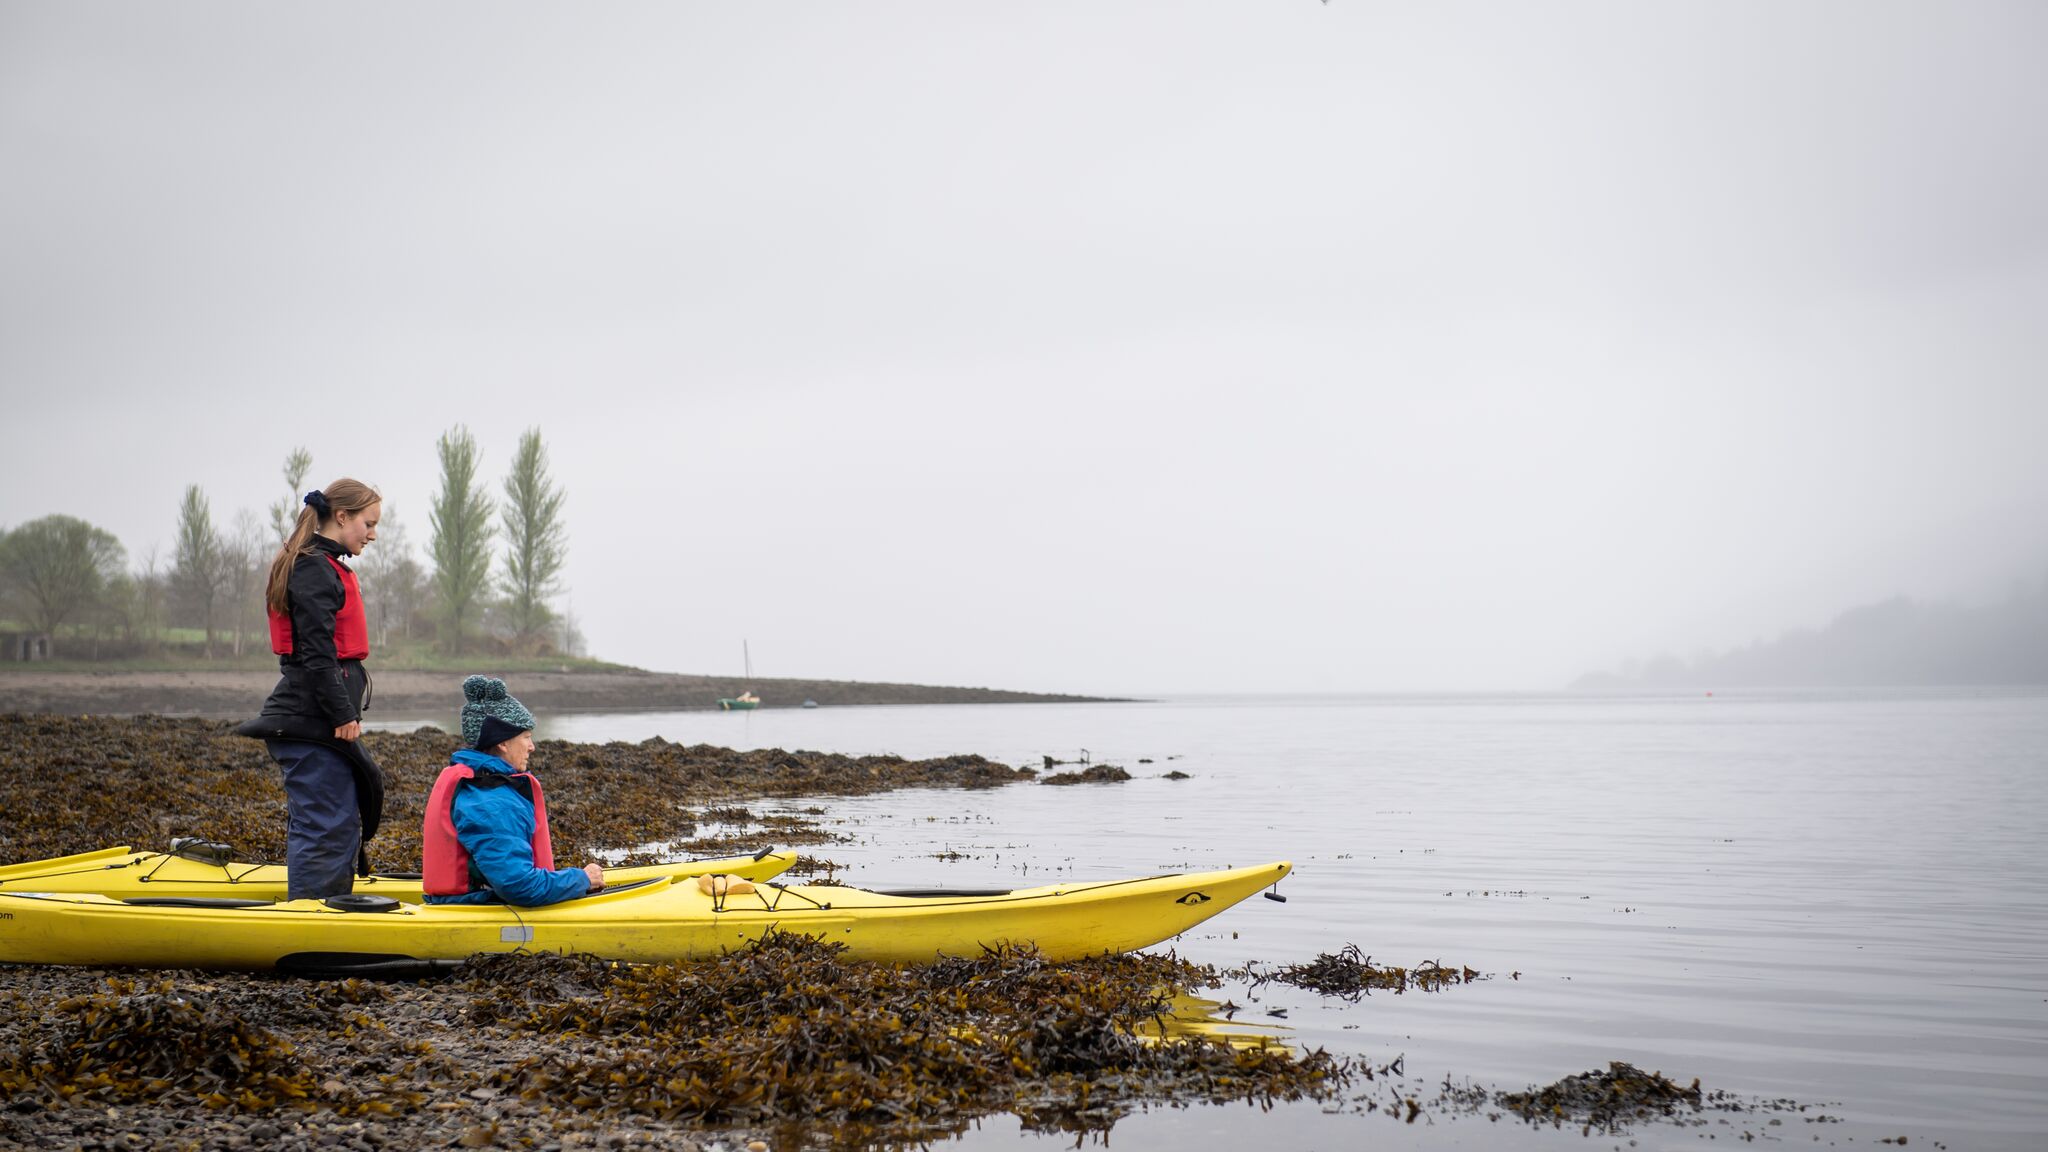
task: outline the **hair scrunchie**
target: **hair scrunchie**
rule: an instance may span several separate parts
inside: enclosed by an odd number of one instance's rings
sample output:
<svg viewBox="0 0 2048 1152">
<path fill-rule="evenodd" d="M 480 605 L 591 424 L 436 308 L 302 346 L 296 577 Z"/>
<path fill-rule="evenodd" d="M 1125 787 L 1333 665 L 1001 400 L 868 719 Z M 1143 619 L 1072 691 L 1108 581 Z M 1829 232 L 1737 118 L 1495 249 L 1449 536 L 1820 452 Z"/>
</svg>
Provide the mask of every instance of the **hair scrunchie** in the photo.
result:
<svg viewBox="0 0 2048 1152">
<path fill-rule="evenodd" d="M 321 490 L 316 489 L 309 492 L 305 495 L 303 502 L 312 508 L 324 518 L 331 517 L 332 509 L 327 498 Z"/>
</svg>

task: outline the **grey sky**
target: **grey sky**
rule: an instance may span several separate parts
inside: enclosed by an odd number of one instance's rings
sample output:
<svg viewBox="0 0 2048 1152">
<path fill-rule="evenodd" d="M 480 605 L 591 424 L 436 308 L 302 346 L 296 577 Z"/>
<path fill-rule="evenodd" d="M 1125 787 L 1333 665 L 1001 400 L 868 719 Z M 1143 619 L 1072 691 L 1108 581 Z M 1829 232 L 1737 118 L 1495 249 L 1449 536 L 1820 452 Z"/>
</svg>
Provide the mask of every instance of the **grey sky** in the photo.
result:
<svg viewBox="0 0 2048 1152">
<path fill-rule="evenodd" d="M 316 482 L 347 473 L 372 482 L 422 545 L 439 432 L 460 420 L 476 431 L 495 485 L 523 427 L 539 424 L 570 497 L 572 602 L 598 654 L 665 670 L 736 671 L 744 636 L 760 673 L 1113 692 L 1548 687 L 1631 656 L 1741 643 L 1888 594 L 1983 596 L 2048 562 L 2048 9 L 2038 4 L 1317 4 L 272 5 L 10 3 L 0 7 L 0 525 L 62 510 L 114 530 L 136 555 L 169 541 L 182 485 L 201 483 L 220 517 L 276 499 L 285 451 L 310 447 Z"/>
</svg>

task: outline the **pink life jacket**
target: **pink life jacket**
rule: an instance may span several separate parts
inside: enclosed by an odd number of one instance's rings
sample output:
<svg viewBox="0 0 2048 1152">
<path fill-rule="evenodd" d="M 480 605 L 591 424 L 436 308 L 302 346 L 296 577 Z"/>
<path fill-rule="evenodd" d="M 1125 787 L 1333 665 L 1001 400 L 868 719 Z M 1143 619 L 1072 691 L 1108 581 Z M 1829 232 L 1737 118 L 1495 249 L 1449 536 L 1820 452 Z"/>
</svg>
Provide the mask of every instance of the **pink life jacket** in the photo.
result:
<svg viewBox="0 0 2048 1152">
<path fill-rule="evenodd" d="M 368 658 L 367 618 L 356 574 L 338 559 L 330 555 L 324 557 L 334 568 L 343 586 L 345 600 L 335 616 L 333 636 L 336 660 L 362 660 Z M 290 614 L 269 610 L 268 618 L 273 654 L 294 655 L 294 638 Z"/>
<path fill-rule="evenodd" d="M 432 788 L 426 808 L 423 831 L 423 892 L 433 896 L 456 896 L 472 892 L 470 857 L 461 845 L 453 822 L 452 805 L 457 789 L 477 776 L 473 767 L 453 763 L 442 771 Z M 538 779 L 527 772 L 501 777 L 526 792 L 534 807 L 535 829 L 532 846 L 536 868 L 552 871 L 555 867 L 543 789 Z"/>
</svg>

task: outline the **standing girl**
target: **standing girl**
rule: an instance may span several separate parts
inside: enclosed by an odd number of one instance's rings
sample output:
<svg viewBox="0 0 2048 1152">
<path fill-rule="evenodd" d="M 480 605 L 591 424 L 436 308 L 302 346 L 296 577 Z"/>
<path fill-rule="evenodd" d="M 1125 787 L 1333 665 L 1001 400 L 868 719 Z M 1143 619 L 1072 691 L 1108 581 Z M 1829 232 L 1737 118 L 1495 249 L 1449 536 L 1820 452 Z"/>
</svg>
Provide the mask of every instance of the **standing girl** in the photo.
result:
<svg viewBox="0 0 2048 1152">
<path fill-rule="evenodd" d="M 318 898 L 350 893 L 353 872 L 369 872 L 364 843 L 374 834 L 382 811 L 383 775 L 360 744 L 362 714 L 370 701 L 370 683 L 362 662 L 369 654 L 367 621 L 355 574 L 344 562 L 376 539 L 382 499 L 375 489 L 350 478 L 306 494 L 297 523 L 270 566 L 266 594 L 272 649 L 279 657 L 282 676 L 257 718 L 237 728 L 240 734 L 262 738 L 281 770 L 289 809 L 287 852 L 289 899 Z"/>
</svg>

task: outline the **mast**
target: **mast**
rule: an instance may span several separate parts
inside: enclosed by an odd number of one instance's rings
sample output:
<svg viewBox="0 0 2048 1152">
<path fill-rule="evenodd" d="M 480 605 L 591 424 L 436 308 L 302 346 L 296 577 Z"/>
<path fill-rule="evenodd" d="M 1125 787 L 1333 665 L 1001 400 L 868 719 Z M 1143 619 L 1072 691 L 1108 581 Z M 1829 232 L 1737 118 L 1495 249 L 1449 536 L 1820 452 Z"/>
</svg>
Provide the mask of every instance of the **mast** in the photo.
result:
<svg viewBox="0 0 2048 1152">
<path fill-rule="evenodd" d="M 750 685 L 752 673 L 751 670 L 751 659 L 747 641 L 743 638 L 743 656 L 745 671 L 745 680 Z"/>
</svg>

